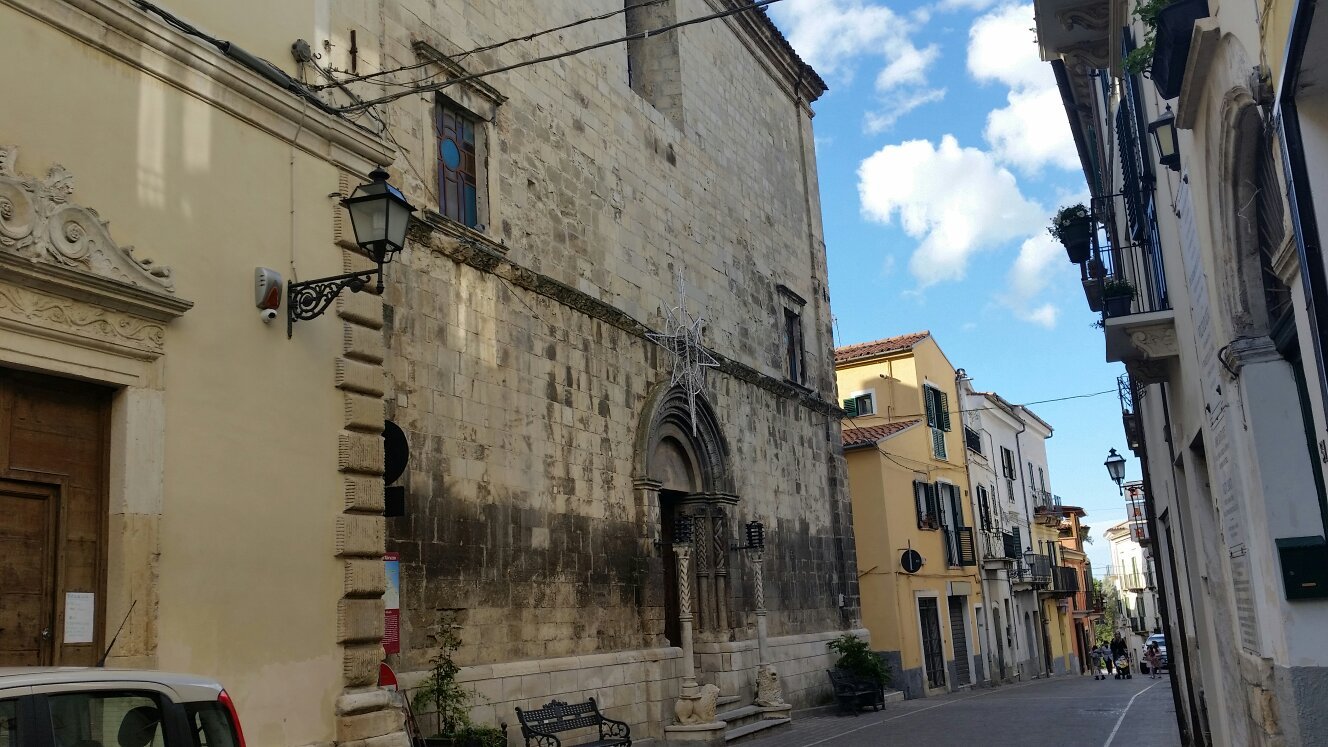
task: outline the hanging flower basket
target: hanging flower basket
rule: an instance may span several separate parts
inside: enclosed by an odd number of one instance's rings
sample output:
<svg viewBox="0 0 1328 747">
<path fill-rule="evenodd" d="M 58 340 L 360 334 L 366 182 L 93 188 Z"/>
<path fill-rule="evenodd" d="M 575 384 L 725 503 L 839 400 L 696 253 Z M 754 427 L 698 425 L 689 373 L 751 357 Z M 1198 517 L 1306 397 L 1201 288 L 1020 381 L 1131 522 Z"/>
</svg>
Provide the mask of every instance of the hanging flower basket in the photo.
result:
<svg viewBox="0 0 1328 747">
<path fill-rule="evenodd" d="M 1064 245 L 1071 262 L 1076 264 L 1088 261 L 1091 256 L 1093 221 L 1091 214 L 1083 204 L 1062 207 L 1057 213 L 1048 229 L 1049 233 Z"/>
<path fill-rule="evenodd" d="M 1090 310 L 1097 312 L 1101 312 L 1103 308 L 1103 300 L 1101 287 L 1101 283 L 1096 279 L 1090 278 L 1082 281 L 1084 291 Z"/>
</svg>

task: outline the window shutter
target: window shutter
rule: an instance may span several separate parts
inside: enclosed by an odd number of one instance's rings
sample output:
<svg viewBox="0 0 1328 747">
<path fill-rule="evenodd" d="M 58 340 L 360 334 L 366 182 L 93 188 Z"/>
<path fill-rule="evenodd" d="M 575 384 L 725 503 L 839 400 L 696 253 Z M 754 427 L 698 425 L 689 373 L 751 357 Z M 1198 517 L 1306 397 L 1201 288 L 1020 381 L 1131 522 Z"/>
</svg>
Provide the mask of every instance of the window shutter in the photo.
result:
<svg viewBox="0 0 1328 747">
<path fill-rule="evenodd" d="M 924 526 L 928 503 L 927 494 L 927 484 L 921 481 L 914 480 L 913 485 L 915 500 L 915 506 L 917 517 L 917 524 L 919 528 Z"/>
<path fill-rule="evenodd" d="M 947 432 L 951 430 L 951 420 L 948 405 L 948 394 L 938 389 L 934 390 L 937 400 L 937 417 L 939 426 L 942 430 Z"/>
<path fill-rule="evenodd" d="M 942 459 L 946 458 L 945 432 L 936 426 L 931 429 L 933 444 L 933 453 L 936 458 Z"/>
<path fill-rule="evenodd" d="M 963 513 L 963 502 L 962 489 L 956 485 L 949 485 L 948 488 L 951 511 L 954 517 L 954 525 L 957 527 L 965 527 L 966 525 Z"/>
<path fill-rule="evenodd" d="M 843 407 L 848 417 L 855 417 L 858 415 L 856 403 L 855 399 L 850 398 L 843 400 Z"/>
<path fill-rule="evenodd" d="M 940 518 L 938 498 L 936 485 L 931 483 L 925 484 L 927 499 L 927 512 L 930 523 L 933 527 L 938 526 Z"/>
<path fill-rule="evenodd" d="M 934 390 L 928 386 L 924 386 L 924 401 L 926 414 L 926 418 L 928 426 L 934 428 L 938 427 L 936 409 L 933 394 Z"/>
</svg>

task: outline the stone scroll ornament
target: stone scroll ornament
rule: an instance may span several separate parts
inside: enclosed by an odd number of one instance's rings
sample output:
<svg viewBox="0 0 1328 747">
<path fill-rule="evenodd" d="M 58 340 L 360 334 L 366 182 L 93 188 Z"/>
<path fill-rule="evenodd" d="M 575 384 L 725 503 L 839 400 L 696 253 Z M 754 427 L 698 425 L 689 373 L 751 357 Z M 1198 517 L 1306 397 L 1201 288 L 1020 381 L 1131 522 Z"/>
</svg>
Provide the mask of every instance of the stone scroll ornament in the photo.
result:
<svg viewBox="0 0 1328 747">
<path fill-rule="evenodd" d="M 110 235 L 107 221 L 101 219 L 95 210 L 72 203 L 73 177 L 63 166 L 52 165 L 43 179 L 21 174 L 16 170 L 18 147 L 0 144 L 0 253 L 22 257 L 35 263 L 55 265 L 111 279 L 152 291 L 174 293 L 174 288 L 170 269 L 133 256 L 133 247 L 117 245 Z"/>
<path fill-rule="evenodd" d="M 646 333 L 648 338 L 670 352 L 672 359 L 671 386 L 680 387 L 687 397 L 693 437 L 697 434 L 696 398 L 705 391 L 705 368 L 718 368 L 719 362 L 703 345 L 702 338 L 706 322 L 704 317 L 694 317 L 686 308 L 685 286 L 682 272 L 680 268 L 676 273 L 677 305 L 664 309 L 663 331 Z"/>
</svg>

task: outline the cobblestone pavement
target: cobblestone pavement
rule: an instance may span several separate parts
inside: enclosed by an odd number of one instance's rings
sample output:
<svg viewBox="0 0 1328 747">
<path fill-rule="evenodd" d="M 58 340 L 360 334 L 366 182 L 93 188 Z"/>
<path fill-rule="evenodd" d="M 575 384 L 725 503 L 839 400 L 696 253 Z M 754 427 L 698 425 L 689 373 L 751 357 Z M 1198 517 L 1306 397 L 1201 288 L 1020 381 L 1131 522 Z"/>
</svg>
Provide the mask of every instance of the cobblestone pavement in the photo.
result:
<svg viewBox="0 0 1328 747">
<path fill-rule="evenodd" d="M 894 703 L 877 713 L 865 712 L 858 717 L 819 712 L 815 715 L 796 715 L 792 724 L 767 737 L 757 737 L 742 743 L 742 747 L 783 747 L 908 745 L 914 747 L 959 745 L 977 747 L 1180 747 L 1169 680 L 1136 675 L 1133 679 L 1096 681 L 1092 677 L 1066 676 Z"/>
</svg>

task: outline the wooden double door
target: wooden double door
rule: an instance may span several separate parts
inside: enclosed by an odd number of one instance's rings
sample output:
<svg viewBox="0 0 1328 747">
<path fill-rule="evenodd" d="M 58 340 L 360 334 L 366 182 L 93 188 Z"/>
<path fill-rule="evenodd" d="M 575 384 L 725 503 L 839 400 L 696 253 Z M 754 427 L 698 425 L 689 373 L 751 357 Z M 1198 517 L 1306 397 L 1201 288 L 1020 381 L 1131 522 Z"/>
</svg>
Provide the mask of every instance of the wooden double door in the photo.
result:
<svg viewBox="0 0 1328 747">
<path fill-rule="evenodd" d="M 0 368 L 0 666 L 61 665 L 95 665 L 103 644 L 107 529 L 108 428 L 111 390 L 80 382 Z"/>
</svg>

